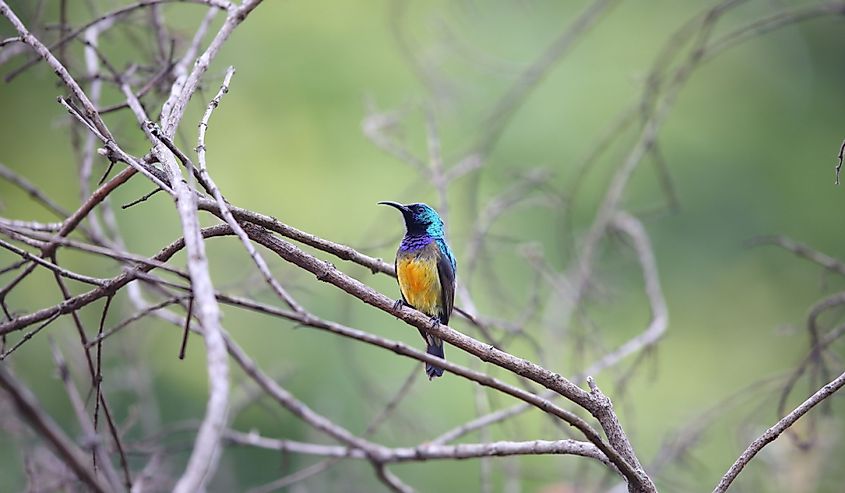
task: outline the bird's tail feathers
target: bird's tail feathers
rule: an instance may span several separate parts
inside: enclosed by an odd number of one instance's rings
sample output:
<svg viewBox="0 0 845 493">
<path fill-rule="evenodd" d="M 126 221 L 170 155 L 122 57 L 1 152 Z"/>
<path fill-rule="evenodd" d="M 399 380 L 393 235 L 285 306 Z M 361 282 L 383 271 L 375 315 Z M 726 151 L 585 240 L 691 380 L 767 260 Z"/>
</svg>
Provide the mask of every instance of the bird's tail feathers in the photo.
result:
<svg viewBox="0 0 845 493">
<path fill-rule="evenodd" d="M 427 345 L 426 352 L 431 355 L 445 360 L 443 345 L 442 341 L 438 338 L 429 335 L 426 339 Z M 444 369 L 438 366 L 428 363 L 426 363 L 425 371 L 430 380 L 436 377 L 440 377 L 444 374 Z"/>
</svg>

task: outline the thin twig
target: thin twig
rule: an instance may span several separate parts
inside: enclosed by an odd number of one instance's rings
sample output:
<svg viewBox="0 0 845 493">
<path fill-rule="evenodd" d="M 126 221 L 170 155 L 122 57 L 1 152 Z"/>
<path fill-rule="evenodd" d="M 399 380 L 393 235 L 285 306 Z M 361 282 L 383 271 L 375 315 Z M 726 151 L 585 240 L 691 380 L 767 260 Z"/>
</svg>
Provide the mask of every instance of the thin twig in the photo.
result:
<svg viewBox="0 0 845 493">
<path fill-rule="evenodd" d="M 60 314 L 56 313 L 46 318 L 43 323 L 31 331 L 24 334 L 18 342 L 8 349 L 4 350 L 0 355 L 0 362 L 3 362 L 5 359 L 42 330 L 58 318 Z"/>
<path fill-rule="evenodd" d="M 811 409 L 829 397 L 845 385 L 845 372 L 822 387 L 791 412 L 768 429 L 759 437 L 752 442 L 727 471 L 714 489 L 713 493 L 724 493 L 736 478 L 761 449 L 780 436 L 786 430 Z"/>
<path fill-rule="evenodd" d="M 804 258 L 821 266 L 830 271 L 841 275 L 845 275 L 845 263 L 835 258 L 818 251 L 807 245 L 796 241 L 784 235 L 775 235 L 752 238 L 748 243 L 749 246 L 768 245 L 775 245 L 793 253 L 798 256 Z"/>
<path fill-rule="evenodd" d="M 62 430 L 44 410 L 33 394 L 11 374 L 5 365 L 0 365 L 0 386 L 7 392 L 19 415 L 25 418 L 33 429 L 46 440 L 62 460 L 76 475 L 83 482 L 93 491 L 104 493 L 111 491 L 110 487 L 101 481 L 87 465 L 85 455 Z"/>
<path fill-rule="evenodd" d="M 127 5 L 106 13 L 94 19 L 63 36 L 62 38 L 51 44 L 48 48 L 51 51 L 62 46 L 75 38 L 85 31 L 102 23 L 106 22 L 110 22 L 139 9 L 145 8 L 164 3 L 173 3 L 177 2 L 201 4 L 210 6 L 225 11 L 233 9 L 233 5 L 226 0 L 143 0 L 133 4 Z M 33 58 L 23 65 L 5 76 L 5 81 L 9 82 L 38 61 L 38 58 Z"/>
<path fill-rule="evenodd" d="M 188 300 L 188 306 L 186 311 L 185 322 L 184 326 L 182 339 L 178 355 L 178 359 L 182 360 L 185 358 L 187 346 L 190 330 L 190 326 L 191 320 L 193 316 L 193 301 L 194 299 L 192 295 Z"/>
<path fill-rule="evenodd" d="M 94 470 L 95 474 L 99 463 L 112 490 L 116 491 L 121 489 L 122 485 L 116 472 L 97 433 L 96 428 L 87 414 L 83 401 L 76 387 L 71 380 L 66 362 L 57 345 L 51 339 L 50 344 L 56 366 L 77 419 L 86 437 L 86 441 L 91 443 L 94 460 Z"/>
<path fill-rule="evenodd" d="M 112 296 L 107 296 L 104 304 L 98 328 L 98 341 L 96 345 L 96 372 L 94 386 L 95 384 L 95 402 L 93 422 L 95 434 L 98 428 L 100 405 L 102 398 L 102 351 L 104 327 L 106 317 L 113 298 Z M 84 348 L 86 352 L 91 344 L 85 344 Z M 131 482 L 125 486 L 131 487 Z M 95 462 L 95 470 L 96 468 L 96 460 Z"/>
<path fill-rule="evenodd" d="M 0 239 L 0 247 L 12 252 L 20 256 L 25 260 L 46 268 L 64 277 L 87 284 L 98 286 L 104 286 L 106 279 L 96 278 L 79 274 L 59 266 L 33 254 L 4 241 Z"/>
<path fill-rule="evenodd" d="M 47 209 L 59 217 L 63 219 L 71 214 L 63 207 L 56 203 L 36 186 L 4 165 L 0 162 L 0 177 L 14 184 L 23 190 L 31 197 L 41 204 Z"/>
<path fill-rule="evenodd" d="M 644 331 L 615 350 L 606 354 L 583 372 L 584 375 L 592 375 L 605 368 L 612 366 L 621 360 L 630 355 L 655 345 L 665 333 L 668 326 L 668 311 L 666 303 L 660 284 L 656 262 L 650 240 L 641 222 L 633 216 L 622 211 L 617 213 L 613 221 L 612 226 L 630 237 L 641 267 L 645 289 L 651 311 L 651 320 Z"/>
<path fill-rule="evenodd" d="M 88 347 L 91 347 L 110 337 L 130 324 L 143 318 L 155 311 L 175 303 L 177 303 L 184 299 L 189 299 L 191 295 L 184 295 L 179 297 L 174 297 L 166 299 L 157 304 L 151 305 L 123 321 L 117 325 L 97 336 L 97 337 L 89 341 Z"/>
<path fill-rule="evenodd" d="M 207 185 L 217 204 L 224 220 L 233 230 L 238 237 L 262 275 L 264 279 L 279 298 L 283 300 L 293 311 L 302 312 L 305 311 L 298 303 L 282 286 L 274 277 L 264 259 L 255 248 L 232 214 L 219 188 L 210 175 L 206 163 L 206 151 L 205 138 L 209 120 L 214 109 L 218 107 L 223 96 L 228 92 L 231 79 L 235 72 L 234 67 L 229 67 L 227 71 L 222 84 L 218 92 L 208 105 L 199 125 L 197 152 L 199 167 L 199 174 Z"/>
<path fill-rule="evenodd" d="M 142 202 L 144 202 L 157 193 L 162 191 L 162 188 L 155 188 L 155 189 L 137 199 L 125 204 L 121 205 L 121 209 L 127 209 Z"/>
<path fill-rule="evenodd" d="M 95 107 L 87 95 L 73 78 L 64 66 L 38 38 L 29 31 L 7 4 L 5 0 L 0 0 L 0 15 L 7 18 L 18 32 L 23 42 L 32 47 L 40 57 L 44 59 L 50 67 L 68 88 L 74 96 L 83 106 L 87 118 L 107 140 L 114 140 L 112 135 L 100 117 Z"/>
<path fill-rule="evenodd" d="M 131 486 L 131 476 L 121 437 L 111 411 L 105 392 L 99 386 L 96 396 L 97 396 L 96 407 L 101 405 L 111 437 L 118 452 L 124 478 L 124 484 L 128 490 Z M 79 337 L 92 385 L 97 386 L 100 376 L 96 368 L 88 347 L 88 339 L 80 317 L 77 310 L 71 310 L 70 314 Z M 65 301 L 72 297 L 63 279 L 58 273 L 54 273 L 54 279 Z M 56 262 L 56 256 L 53 252 L 50 257 Z M 110 299 L 113 293 L 108 293 Z M 97 424 L 95 418 L 95 430 Z"/>
</svg>

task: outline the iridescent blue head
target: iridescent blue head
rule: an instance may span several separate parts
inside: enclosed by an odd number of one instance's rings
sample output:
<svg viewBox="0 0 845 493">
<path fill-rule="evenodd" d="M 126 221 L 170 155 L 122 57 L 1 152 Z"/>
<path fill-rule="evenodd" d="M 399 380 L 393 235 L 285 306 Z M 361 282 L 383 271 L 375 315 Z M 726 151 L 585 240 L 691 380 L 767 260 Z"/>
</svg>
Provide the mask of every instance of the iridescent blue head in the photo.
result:
<svg viewBox="0 0 845 493">
<path fill-rule="evenodd" d="M 391 206 L 399 210 L 403 215 L 408 235 L 413 236 L 428 236 L 434 238 L 443 238 L 445 234 L 444 225 L 443 221 L 435 210 L 429 206 L 423 203 L 419 203 L 404 205 L 390 201 L 383 201 L 378 204 Z"/>
</svg>

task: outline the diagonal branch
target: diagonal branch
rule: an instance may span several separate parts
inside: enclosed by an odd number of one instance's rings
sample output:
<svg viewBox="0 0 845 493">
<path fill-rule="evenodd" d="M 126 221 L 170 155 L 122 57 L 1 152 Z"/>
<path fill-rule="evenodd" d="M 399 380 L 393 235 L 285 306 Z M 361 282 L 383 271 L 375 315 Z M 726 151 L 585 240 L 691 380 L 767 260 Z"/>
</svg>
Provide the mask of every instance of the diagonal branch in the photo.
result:
<svg viewBox="0 0 845 493">
<path fill-rule="evenodd" d="M 94 105 L 80 86 L 73 78 L 65 67 L 38 38 L 29 31 L 7 4 L 5 0 L 0 0 L 0 15 L 6 17 L 20 35 L 22 41 L 31 47 L 39 56 L 45 60 L 50 67 L 68 88 L 74 96 L 83 106 L 86 118 L 96 127 L 99 132 L 109 140 L 115 140 L 101 118 Z"/>
<path fill-rule="evenodd" d="M 43 409 L 29 389 L 16 379 L 9 371 L 5 365 L 0 365 L 0 388 L 4 389 L 10 397 L 19 414 L 25 418 L 33 429 L 46 440 L 79 479 L 89 487 L 93 492 L 104 493 L 112 490 L 100 480 L 86 464 L 87 459 L 83 453 Z"/>
<path fill-rule="evenodd" d="M 845 385 L 845 372 L 822 387 L 795 409 L 768 429 L 759 437 L 753 441 L 733 464 L 721 479 L 712 492 L 716 493 L 724 493 L 742 471 L 761 449 L 776 439 L 811 409 L 832 395 Z"/>
</svg>

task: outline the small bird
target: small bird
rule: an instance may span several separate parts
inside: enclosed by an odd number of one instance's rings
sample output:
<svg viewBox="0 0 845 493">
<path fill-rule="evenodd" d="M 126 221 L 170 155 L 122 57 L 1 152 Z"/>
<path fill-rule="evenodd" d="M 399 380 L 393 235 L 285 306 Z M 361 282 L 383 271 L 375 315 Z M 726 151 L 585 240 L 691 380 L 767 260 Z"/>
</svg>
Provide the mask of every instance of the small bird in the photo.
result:
<svg viewBox="0 0 845 493">
<path fill-rule="evenodd" d="M 395 266 L 401 297 L 396 303 L 395 309 L 403 304 L 408 305 L 431 317 L 433 325 L 448 324 L 453 307 L 455 287 L 456 262 L 453 254 L 445 239 L 444 223 L 436 211 L 428 205 L 421 203 L 405 205 L 390 201 L 383 201 L 378 203 L 399 209 L 403 216 L 406 228 L 406 233 L 400 244 L 396 255 Z M 426 353 L 441 358 L 445 358 L 442 340 L 419 330 L 427 345 Z M 445 369 L 431 364 L 426 364 L 426 373 L 429 379 L 442 376 Z"/>
</svg>

